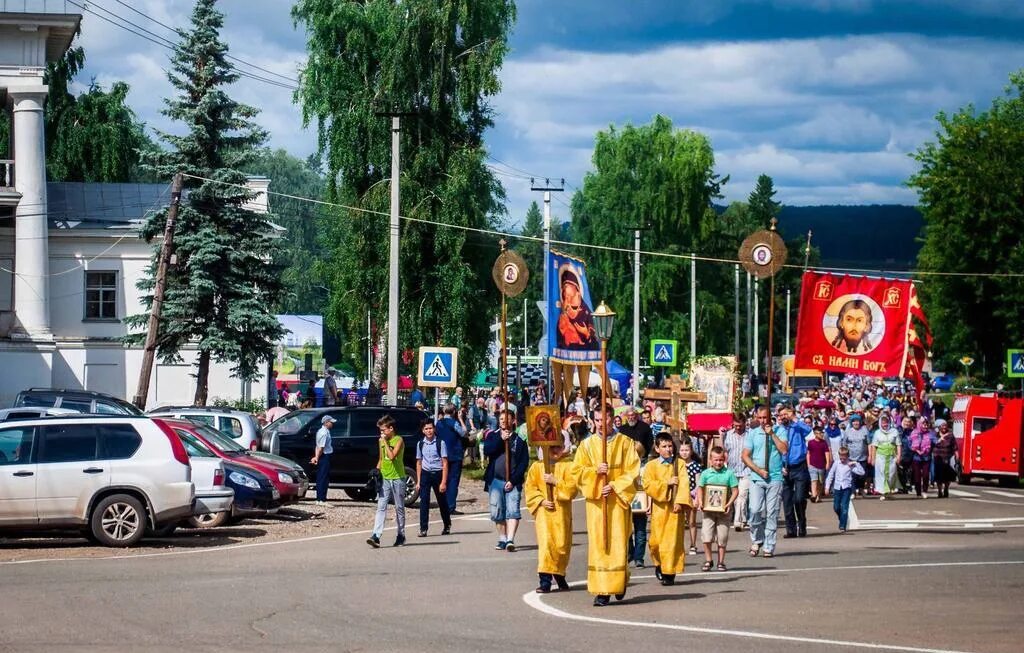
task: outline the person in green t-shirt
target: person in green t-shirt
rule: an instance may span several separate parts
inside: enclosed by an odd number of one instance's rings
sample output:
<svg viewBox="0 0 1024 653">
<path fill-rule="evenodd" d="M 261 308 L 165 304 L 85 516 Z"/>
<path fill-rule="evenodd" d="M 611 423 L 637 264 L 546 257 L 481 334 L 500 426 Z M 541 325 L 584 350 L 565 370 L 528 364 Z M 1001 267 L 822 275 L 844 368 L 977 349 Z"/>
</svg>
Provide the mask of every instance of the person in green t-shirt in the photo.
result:
<svg viewBox="0 0 1024 653">
<path fill-rule="evenodd" d="M 366 541 L 372 548 L 379 548 L 385 520 L 388 503 L 394 501 L 397 526 L 397 535 L 394 546 L 401 546 L 405 544 L 405 516 L 404 497 L 406 490 L 406 474 L 404 466 L 404 440 L 395 431 L 395 419 L 386 413 L 377 423 L 380 434 L 378 442 L 379 457 L 377 467 L 380 472 L 381 480 L 377 501 L 377 507 L 372 534 Z"/>
<path fill-rule="evenodd" d="M 739 492 L 739 482 L 733 471 L 726 466 L 726 453 L 722 447 L 716 446 L 710 450 L 709 462 L 710 466 L 701 472 L 698 481 L 697 508 L 703 511 L 702 532 L 702 539 L 705 557 L 702 571 L 710 571 L 713 564 L 712 555 L 712 545 L 717 539 L 718 551 L 718 571 L 728 570 L 724 562 L 732 518 L 731 512 Z"/>
</svg>

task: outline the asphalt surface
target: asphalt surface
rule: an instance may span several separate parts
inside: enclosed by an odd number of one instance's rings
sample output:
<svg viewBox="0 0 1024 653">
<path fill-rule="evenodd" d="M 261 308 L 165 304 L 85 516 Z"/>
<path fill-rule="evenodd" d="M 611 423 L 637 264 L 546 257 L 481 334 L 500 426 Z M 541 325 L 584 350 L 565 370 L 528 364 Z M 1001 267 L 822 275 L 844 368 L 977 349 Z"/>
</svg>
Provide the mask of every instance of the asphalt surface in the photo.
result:
<svg viewBox="0 0 1024 653">
<path fill-rule="evenodd" d="M 811 505 L 809 537 L 779 541 L 775 559 L 747 557 L 748 534 L 732 532 L 728 572 L 699 572 L 701 556 L 687 556 L 687 570 L 674 588 L 658 585 L 651 568 L 635 569 L 626 600 L 598 610 L 583 586 L 568 592 L 537 596 L 532 523 L 524 523 L 515 553 L 494 552 L 495 535 L 485 514 L 456 518 L 453 535 L 442 537 L 436 523 L 426 539 L 415 538 L 415 514 L 410 513 L 409 546 L 391 549 L 395 531 L 386 531 L 382 550 L 368 548 L 365 529 L 291 540 L 201 548 L 168 549 L 140 555 L 22 561 L 0 562 L 0 651 L 159 651 L 556 651 L 663 650 L 698 646 L 709 651 L 929 650 L 1019 653 L 1024 637 L 1024 491 L 970 485 L 952 499 L 859 500 L 854 503 L 862 529 L 840 536 L 829 504 Z M 582 504 L 577 503 L 576 543 L 568 579 L 585 578 L 586 552 Z"/>
</svg>

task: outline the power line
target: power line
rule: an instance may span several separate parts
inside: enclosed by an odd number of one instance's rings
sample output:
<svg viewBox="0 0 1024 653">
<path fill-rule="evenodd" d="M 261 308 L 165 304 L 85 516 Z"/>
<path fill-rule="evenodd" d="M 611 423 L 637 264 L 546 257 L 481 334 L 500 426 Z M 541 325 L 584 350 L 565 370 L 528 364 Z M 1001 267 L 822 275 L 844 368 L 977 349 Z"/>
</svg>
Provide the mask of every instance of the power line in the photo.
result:
<svg viewBox="0 0 1024 653">
<path fill-rule="evenodd" d="M 829 272 L 913 274 L 919 276 L 976 277 L 1023 278 L 1024 273 L 912 271 L 883 270 L 862 268 L 849 268 L 816 266 L 816 270 Z M 438 221 L 399 215 L 401 220 L 495 236 L 540 242 L 544 241 L 543 237 L 532 236 L 491 229 L 446 223 Z M 681 254 L 640 250 L 639 254 L 645 256 L 666 258 L 684 261 L 688 263 L 692 260 L 733 265 L 741 263 L 738 259 L 709 256 L 686 253 Z M 379 216 L 390 216 L 388 212 L 381 211 L 276 192 L 267 190 L 268 194 L 340 209 Z M 551 244 L 572 247 L 629 254 L 636 254 L 636 249 L 586 243 L 551 240 Z M 244 188 L 242 185 L 184 173 L 184 176 L 213 183 Z M 803 265 L 785 264 L 785 268 L 803 269 Z"/>
</svg>

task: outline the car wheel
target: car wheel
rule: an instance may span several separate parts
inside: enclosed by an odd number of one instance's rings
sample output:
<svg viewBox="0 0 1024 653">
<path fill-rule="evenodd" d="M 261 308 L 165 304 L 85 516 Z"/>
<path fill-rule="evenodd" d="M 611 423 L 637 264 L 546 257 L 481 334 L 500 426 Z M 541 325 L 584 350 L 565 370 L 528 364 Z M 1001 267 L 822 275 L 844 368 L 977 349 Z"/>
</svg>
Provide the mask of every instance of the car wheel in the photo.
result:
<svg viewBox="0 0 1024 653">
<path fill-rule="evenodd" d="M 419 497 L 415 489 L 416 483 L 415 470 L 406 466 L 406 477 L 405 506 L 410 508 L 415 506 L 417 504 Z"/>
<path fill-rule="evenodd" d="M 229 514 L 226 510 L 221 512 L 204 514 L 191 517 L 187 520 L 191 527 L 201 529 L 220 527 L 228 521 Z"/>
<path fill-rule="evenodd" d="M 100 544 L 110 547 L 130 547 L 138 543 L 145 533 L 147 518 L 145 510 L 141 502 L 134 497 L 124 494 L 115 494 L 102 499 L 94 508 L 90 518 L 90 531 Z"/>
</svg>

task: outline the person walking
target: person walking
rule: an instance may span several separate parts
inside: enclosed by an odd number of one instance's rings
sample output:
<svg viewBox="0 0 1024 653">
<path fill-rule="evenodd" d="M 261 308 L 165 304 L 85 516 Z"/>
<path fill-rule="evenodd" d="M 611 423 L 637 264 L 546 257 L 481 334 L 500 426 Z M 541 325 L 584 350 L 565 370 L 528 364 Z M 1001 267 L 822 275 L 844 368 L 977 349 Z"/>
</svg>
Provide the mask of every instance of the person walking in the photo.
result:
<svg viewBox="0 0 1024 653">
<path fill-rule="evenodd" d="M 448 535 L 451 531 L 451 519 L 445 494 L 448 480 L 448 454 L 444 443 L 437 437 L 434 423 L 429 419 L 425 419 L 421 426 L 422 439 L 416 445 L 416 470 L 417 480 L 415 488 L 419 495 L 420 511 L 419 537 L 426 537 L 428 532 L 430 501 L 431 490 L 436 499 L 443 524 L 442 535 Z"/>
<path fill-rule="evenodd" d="M 448 455 L 448 468 L 446 498 L 448 505 L 449 513 L 453 515 L 461 515 L 462 513 L 456 510 L 457 497 L 462 473 L 464 454 L 463 439 L 466 433 L 464 426 L 457 419 L 458 408 L 452 404 L 447 404 L 444 408 L 442 419 L 438 420 L 436 427 L 437 436 L 445 444 Z"/>
<path fill-rule="evenodd" d="M 954 465 L 954 460 L 957 453 L 957 444 L 947 420 L 939 418 L 935 423 L 937 430 L 938 438 L 932 447 L 932 451 L 935 473 L 935 480 L 939 498 L 949 498 L 949 484 L 955 479 L 956 473 Z"/>
<path fill-rule="evenodd" d="M 928 426 L 928 420 L 921 417 L 916 427 L 911 433 L 908 439 L 912 453 L 912 474 L 916 497 L 928 499 L 927 491 L 929 486 L 932 442 L 932 433 Z"/>
<path fill-rule="evenodd" d="M 377 469 L 380 473 L 381 485 L 378 490 L 377 509 L 372 533 L 367 542 L 372 548 L 379 548 L 388 504 L 394 502 L 397 533 L 394 547 L 405 545 L 405 508 L 404 503 L 406 487 L 406 474 L 403 461 L 404 443 L 402 437 L 395 432 L 395 419 L 387 413 L 376 422 L 380 434 L 378 444 L 379 454 Z"/>
<path fill-rule="evenodd" d="M 737 532 L 741 532 L 747 523 L 747 504 L 749 484 L 749 470 L 743 461 L 742 455 L 747 427 L 747 419 L 743 413 L 738 412 L 733 415 L 732 426 L 723 436 L 723 447 L 727 455 L 727 467 L 731 470 L 738 480 L 738 495 L 734 503 L 733 518 L 733 526 Z"/>
<path fill-rule="evenodd" d="M 815 503 L 820 502 L 827 473 L 831 466 L 832 456 L 829 444 L 825 438 L 825 433 L 823 427 L 817 423 L 812 429 L 813 436 L 807 443 L 807 466 L 811 482 L 811 501 Z"/>
<path fill-rule="evenodd" d="M 655 575 L 664 586 L 674 585 L 676 575 L 683 573 L 685 566 L 684 534 L 685 528 L 684 509 L 692 503 L 688 476 L 684 467 L 675 455 L 672 436 L 666 432 L 656 436 L 655 453 L 659 457 L 645 464 L 642 474 L 642 487 L 648 498 L 651 516 L 651 534 L 649 543 L 652 561 L 655 565 Z"/>
<path fill-rule="evenodd" d="M 496 528 L 498 539 L 495 549 L 512 552 L 516 550 L 514 540 L 521 517 L 521 501 L 522 489 L 529 463 L 528 444 L 515 433 L 515 413 L 511 410 L 502 410 L 499 415 L 499 428 L 488 432 L 484 439 L 484 455 L 488 457 L 488 464 L 484 476 L 484 484 L 489 496 L 490 517 Z"/>
<path fill-rule="evenodd" d="M 725 560 L 729 534 L 730 512 L 738 496 L 738 480 L 732 471 L 725 466 L 726 456 L 724 449 L 717 446 L 711 449 L 709 455 L 709 467 L 701 472 L 698 482 L 697 507 L 702 511 L 703 516 L 701 533 L 705 558 L 702 571 L 710 571 L 713 563 L 712 554 L 712 544 L 717 542 L 717 571 L 727 571 Z M 709 498 L 707 489 L 709 485 L 727 489 L 728 494 L 724 499 L 721 511 L 704 510 Z"/>
<path fill-rule="evenodd" d="M 330 430 L 336 422 L 335 417 L 326 414 L 321 420 L 321 427 L 316 434 L 314 456 L 310 459 L 311 464 L 317 466 L 316 485 L 316 505 L 327 506 L 327 495 L 328 491 L 331 459 L 333 452 L 332 439 Z"/>
<path fill-rule="evenodd" d="M 687 475 L 687 485 L 691 500 L 685 504 L 682 510 L 690 537 L 689 553 L 697 554 L 698 533 L 696 496 L 697 492 L 697 481 L 703 468 L 699 460 L 695 457 L 691 437 L 684 434 L 680 439 L 679 450 L 680 465 Z"/>
<path fill-rule="evenodd" d="M 868 449 L 870 442 L 870 432 L 864 425 L 863 417 L 859 414 L 855 413 L 849 417 L 849 425 L 844 431 L 840 446 L 845 446 L 848 450 L 850 459 L 861 464 L 865 471 L 865 475 L 859 475 L 854 479 L 855 489 L 855 496 L 861 496 L 865 487 L 865 477 L 872 473 L 868 461 Z"/>
<path fill-rule="evenodd" d="M 784 538 L 803 537 L 807 535 L 806 509 L 810 476 L 807 460 L 808 449 L 806 439 L 812 432 L 811 426 L 802 421 L 795 421 L 793 410 L 787 407 L 780 414 L 781 427 L 786 430 L 788 447 L 783 468 L 783 483 L 782 498 L 786 529 Z"/>
<path fill-rule="evenodd" d="M 530 466 L 524 486 L 527 509 L 534 516 L 538 551 L 538 570 L 539 583 L 536 593 L 547 593 L 551 591 L 553 581 L 560 590 L 569 590 L 569 585 L 565 578 L 572 547 L 572 500 L 577 492 L 572 474 L 571 463 L 566 457 L 569 449 L 567 440 L 560 445 L 547 447 L 538 452 L 542 456 L 550 456 L 553 470 L 549 473 L 545 472 L 545 462 L 539 459 Z"/>
<path fill-rule="evenodd" d="M 838 518 L 840 532 L 846 532 L 848 523 L 849 508 L 854 487 L 854 477 L 865 474 L 863 467 L 857 462 L 850 459 L 847 447 L 839 447 L 839 459 L 835 461 L 829 471 L 825 484 L 825 495 L 833 494 L 833 508 Z"/>
<path fill-rule="evenodd" d="M 901 456 L 901 448 L 900 433 L 893 425 L 892 417 L 887 413 L 882 413 L 879 418 L 878 423 L 879 427 L 874 433 L 869 450 L 869 462 L 874 470 L 875 477 L 874 484 L 876 491 L 881 493 L 880 500 L 885 501 L 888 496 L 896 491 L 897 475 L 897 462 Z"/>
<path fill-rule="evenodd" d="M 748 553 L 755 558 L 763 547 L 763 555 L 767 558 L 773 557 L 776 544 L 776 535 L 783 480 L 784 457 L 788 450 L 786 428 L 773 427 L 770 411 L 767 406 L 760 406 L 757 411 L 757 426 L 748 430 L 744 441 L 743 460 L 751 473 L 748 499 L 751 546 Z"/>
</svg>

